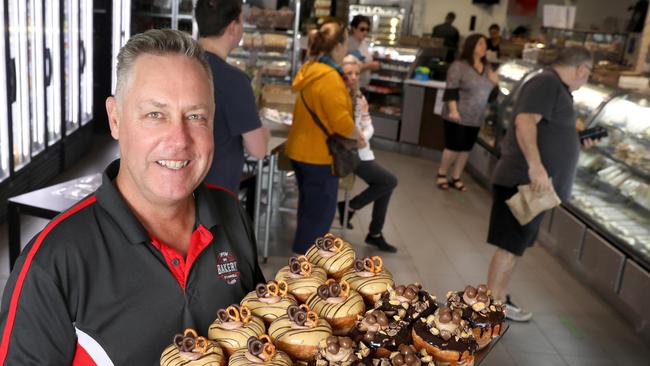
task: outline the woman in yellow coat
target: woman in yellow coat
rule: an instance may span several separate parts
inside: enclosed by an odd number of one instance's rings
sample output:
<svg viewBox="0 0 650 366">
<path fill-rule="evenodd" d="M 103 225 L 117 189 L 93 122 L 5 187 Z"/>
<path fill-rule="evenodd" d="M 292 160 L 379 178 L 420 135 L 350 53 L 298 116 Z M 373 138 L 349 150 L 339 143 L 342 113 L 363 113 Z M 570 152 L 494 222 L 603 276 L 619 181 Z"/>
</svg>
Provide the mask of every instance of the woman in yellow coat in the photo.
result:
<svg viewBox="0 0 650 366">
<path fill-rule="evenodd" d="M 295 105 L 293 122 L 284 151 L 291 160 L 296 176 L 299 192 L 297 228 L 293 246 L 294 253 L 304 253 L 316 238 L 328 232 L 336 210 L 338 183 L 338 177 L 334 176 L 331 169 L 332 160 L 326 144 L 327 137 L 312 118 L 306 106 L 317 115 L 330 134 L 336 133 L 359 141 L 361 147 L 365 144 L 354 124 L 352 102 L 344 81 L 342 71 L 339 65 L 346 54 L 348 48 L 347 31 L 340 23 L 331 22 L 323 24 L 309 35 L 309 60 L 301 68 L 294 79 L 292 87 L 298 93 Z"/>
</svg>

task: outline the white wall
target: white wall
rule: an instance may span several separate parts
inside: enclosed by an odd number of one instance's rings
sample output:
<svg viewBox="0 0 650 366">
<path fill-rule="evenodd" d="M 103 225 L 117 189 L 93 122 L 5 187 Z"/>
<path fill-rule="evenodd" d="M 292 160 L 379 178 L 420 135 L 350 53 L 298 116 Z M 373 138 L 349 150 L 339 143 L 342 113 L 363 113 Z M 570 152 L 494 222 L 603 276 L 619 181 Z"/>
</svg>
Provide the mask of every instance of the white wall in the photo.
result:
<svg viewBox="0 0 650 366">
<path fill-rule="evenodd" d="M 487 34 L 489 26 L 493 23 L 503 25 L 506 21 L 507 6 L 508 0 L 501 0 L 499 4 L 489 6 L 472 4 L 472 0 L 419 0 L 421 3 L 421 12 L 415 14 L 420 16 L 419 22 L 415 19 L 413 33 L 419 35 L 426 33 L 431 33 L 434 26 L 443 22 L 446 14 L 450 11 L 456 12 L 456 19 L 453 24 L 459 31 L 462 37 L 476 32 Z M 470 18 L 473 14 L 477 17 L 474 31 L 469 31 Z"/>
</svg>

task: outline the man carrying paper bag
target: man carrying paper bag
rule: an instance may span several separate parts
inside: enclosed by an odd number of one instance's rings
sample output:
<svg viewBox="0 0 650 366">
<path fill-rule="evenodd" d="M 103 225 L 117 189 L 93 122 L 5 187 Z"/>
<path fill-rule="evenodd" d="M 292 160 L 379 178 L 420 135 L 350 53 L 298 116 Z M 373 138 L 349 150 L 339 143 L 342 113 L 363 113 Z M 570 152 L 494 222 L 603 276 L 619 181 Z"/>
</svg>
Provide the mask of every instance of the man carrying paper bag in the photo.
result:
<svg viewBox="0 0 650 366">
<path fill-rule="evenodd" d="M 570 198 L 581 144 L 576 127 L 576 120 L 571 93 L 586 84 L 593 67 L 592 55 L 583 47 L 568 47 L 561 50 L 554 64 L 529 80 L 523 85 L 515 98 L 513 123 L 507 132 L 493 178 L 493 201 L 487 242 L 497 247 L 488 271 L 488 286 L 492 289 L 494 297 L 506 304 L 506 316 L 513 321 L 529 321 L 532 314 L 513 304 L 507 293 L 507 287 L 518 258 L 535 242 L 543 216 L 543 212 Z M 590 140 L 582 142 L 583 147 L 590 147 L 594 142 Z"/>
</svg>

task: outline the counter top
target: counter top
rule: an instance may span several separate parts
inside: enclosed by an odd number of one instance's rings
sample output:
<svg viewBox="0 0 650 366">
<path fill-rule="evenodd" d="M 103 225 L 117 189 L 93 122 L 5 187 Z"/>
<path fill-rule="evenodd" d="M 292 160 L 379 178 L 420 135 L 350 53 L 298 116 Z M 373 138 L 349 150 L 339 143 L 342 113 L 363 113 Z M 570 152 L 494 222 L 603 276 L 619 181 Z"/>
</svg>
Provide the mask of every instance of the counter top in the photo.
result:
<svg viewBox="0 0 650 366">
<path fill-rule="evenodd" d="M 406 84 L 419 86 L 432 88 L 443 89 L 446 87 L 446 82 L 442 81 L 432 80 L 425 80 L 408 79 L 403 82 Z"/>
</svg>

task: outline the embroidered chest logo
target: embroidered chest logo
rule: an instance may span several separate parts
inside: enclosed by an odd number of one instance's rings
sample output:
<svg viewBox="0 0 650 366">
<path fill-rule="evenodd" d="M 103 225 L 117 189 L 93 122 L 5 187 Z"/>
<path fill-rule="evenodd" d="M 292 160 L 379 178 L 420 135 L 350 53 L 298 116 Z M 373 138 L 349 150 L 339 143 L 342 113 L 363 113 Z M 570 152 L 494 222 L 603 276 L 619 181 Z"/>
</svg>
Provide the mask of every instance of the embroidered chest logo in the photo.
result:
<svg viewBox="0 0 650 366">
<path fill-rule="evenodd" d="M 234 284 L 239 280 L 240 274 L 237 264 L 237 258 L 232 254 L 226 251 L 218 253 L 217 258 L 217 265 L 216 263 L 218 277 L 225 282 L 230 285 Z"/>
</svg>

